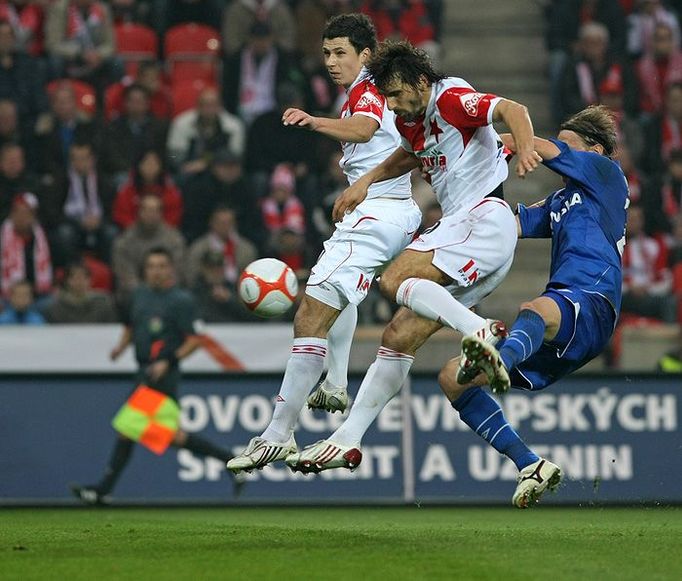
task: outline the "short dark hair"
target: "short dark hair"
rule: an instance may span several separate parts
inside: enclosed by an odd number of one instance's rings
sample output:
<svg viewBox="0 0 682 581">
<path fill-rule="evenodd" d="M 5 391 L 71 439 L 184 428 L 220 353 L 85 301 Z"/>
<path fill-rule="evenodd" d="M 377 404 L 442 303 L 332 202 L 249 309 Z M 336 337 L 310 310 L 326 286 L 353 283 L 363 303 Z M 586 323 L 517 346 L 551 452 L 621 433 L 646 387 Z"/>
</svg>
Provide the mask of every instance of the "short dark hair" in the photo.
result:
<svg viewBox="0 0 682 581">
<path fill-rule="evenodd" d="M 172 255 L 170 251 L 166 248 L 161 246 L 157 246 L 152 248 L 146 253 L 144 261 L 144 265 L 146 266 L 148 260 L 151 256 L 158 255 L 165 256 L 172 265 L 174 264 L 174 260 Z"/>
<path fill-rule="evenodd" d="M 375 50 L 377 43 L 376 31 L 373 23 L 366 15 L 358 13 L 352 13 L 350 14 L 343 14 L 335 16 L 328 20 L 323 33 L 323 39 L 330 39 L 347 37 L 358 54 L 367 48 L 371 51 Z"/>
<path fill-rule="evenodd" d="M 560 130 L 567 130 L 572 131 L 577 134 L 589 145 L 593 145 L 600 144 L 604 149 L 604 154 L 611 159 L 616 151 L 617 143 L 617 135 L 616 126 L 613 113 L 610 109 L 603 105 L 592 105 L 577 113 L 561 124 Z"/>
<path fill-rule="evenodd" d="M 397 80 L 413 87 L 418 87 L 420 80 L 424 79 L 430 84 L 441 80 L 446 77 L 434 69 L 430 58 L 426 52 L 417 48 L 407 41 L 385 41 L 379 44 L 366 66 L 376 85 L 380 90 L 384 90 L 393 80 Z"/>
</svg>

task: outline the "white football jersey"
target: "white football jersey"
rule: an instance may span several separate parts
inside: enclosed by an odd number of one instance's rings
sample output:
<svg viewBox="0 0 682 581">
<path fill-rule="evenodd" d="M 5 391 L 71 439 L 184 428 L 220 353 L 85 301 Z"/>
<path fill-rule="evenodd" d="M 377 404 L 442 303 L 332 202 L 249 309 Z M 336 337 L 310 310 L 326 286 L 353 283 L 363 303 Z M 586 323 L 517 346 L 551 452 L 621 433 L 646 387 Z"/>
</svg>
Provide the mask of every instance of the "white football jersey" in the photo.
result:
<svg viewBox="0 0 682 581">
<path fill-rule="evenodd" d="M 364 67 L 347 92 L 348 97 L 341 110 L 341 119 L 355 115 L 365 115 L 377 121 L 379 128 L 367 143 L 342 143 L 343 155 L 340 164 L 350 184 L 378 165 L 393 153 L 401 145 L 401 139 L 395 124 L 395 114 L 387 108 L 385 100 L 371 81 Z M 376 183 L 369 188 L 367 199 L 388 196 L 400 198 L 411 198 L 411 186 L 409 173 L 400 177 Z"/>
<path fill-rule="evenodd" d="M 464 207 L 471 206 L 499 186 L 508 176 L 508 167 L 497 134 L 492 126 L 493 111 L 500 98 L 492 94 L 478 93 L 465 80 L 458 78 L 446 78 L 433 84 L 430 99 L 424 114 L 414 121 L 408 122 L 398 117 L 397 126 L 402 138 L 402 146 L 420 159 L 423 168 L 430 178 L 433 189 L 445 215 L 451 215 Z"/>
</svg>

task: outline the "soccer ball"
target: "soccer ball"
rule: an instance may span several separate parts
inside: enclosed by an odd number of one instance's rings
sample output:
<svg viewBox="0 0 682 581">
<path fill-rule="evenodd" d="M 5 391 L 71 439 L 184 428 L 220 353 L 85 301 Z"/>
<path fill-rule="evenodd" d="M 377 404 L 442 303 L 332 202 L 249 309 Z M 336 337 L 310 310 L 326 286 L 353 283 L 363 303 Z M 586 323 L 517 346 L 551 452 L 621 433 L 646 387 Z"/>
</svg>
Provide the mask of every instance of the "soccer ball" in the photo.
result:
<svg viewBox="0 0 682 581">
<path fill-rule="evenodd" d="M 298 283 L 293 270 L 282 261 L 271 258 L 263 258 L 250 263 L 244 270 L 241 275 L 238 288 L 240 297 L 246 306 L 258 316 L 266 318 L 276 317 L 282 315 L 292 306 L 298 291 Z"/>
</svg>

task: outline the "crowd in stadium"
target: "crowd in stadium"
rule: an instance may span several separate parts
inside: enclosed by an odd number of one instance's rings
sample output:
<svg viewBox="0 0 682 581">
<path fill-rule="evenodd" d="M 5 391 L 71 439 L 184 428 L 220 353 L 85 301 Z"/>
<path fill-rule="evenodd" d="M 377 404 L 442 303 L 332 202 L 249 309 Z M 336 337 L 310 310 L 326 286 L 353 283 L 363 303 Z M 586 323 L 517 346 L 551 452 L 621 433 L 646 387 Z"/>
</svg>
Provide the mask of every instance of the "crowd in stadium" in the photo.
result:
<svg viewBox="0 0 682 581">
<path fill-rule="evenodd" d="M 315 114 L 336 116 L 345 94 L 327 75 L 319 46 L 325 20 L 334 14 L 361 10 L 372 17 L 382 38 L 405 37 L 435 54 L 442 4 L 434 1 L 268 0 L 45 0 L 34 2 L 0 1 L 0 284 L 4 306 L 0 323 L 114 322 L 139 280 L 141 260 L 151 247 L 167 247 L 176 259 L 179 283 L 195 292 L 201 315 L 208 322 L 256 320 L 235 297 L 235 284 L 242 268 L 259 256 L 276 256 L 291 266 L 303 280 L 332 228 L 329 210 L 336 194 L 345 187 L 338 144 L 307 131 L 282 126 L 281 113 L 294 105 Z M 374 307 L 368 306 L 362 320 L 375 321 Z"/>
<path fill-rule="evenodd" d="M 119 310 L 138 283 L 141 259 L 152 246 L 166 246 L 177 259 L 179 283 L 195 292 L 202 316 L 208 322 L 256 321 L 235 297 L 235 285 L 241 268 L 259 256 L 276 256 L 292 266 L 302 280 L 332 230 L 329 211 L 335 197 L 345 186 L 338 144 L 314 133 L 282 126 L 281 112 L 292 105 L 320 115 L 336 115 L 344 96 L 325 71 L 319 44 L 322 27 L 330 15 L 360 10 L 375 21 L 380 38 L 404 37 L 437 56 L 444 3 L 432 0 L 54 0 L 0 0 L 0 289 L 5 303 L 0 323 L 109 322 L 119 320 Z M 682 0 L 558 0 L 546 3 L 551 107 L 555 124 L 591 103 L 604 103 L 616 112 L 621 136 L 619 159 L 630 182 L 631 202 L 625 260 L 624 313 L 670 322 L 682 321 L 682 63 L 679 16 Z M 391 310 L 375 293 L 361 306 L 360 323 L 385 321 Z M 424 207 L 425 227 L 439 219 L 438 207 Z"/>
<path fill-rule="evenodd" d="M 680 21 L 682 2 L 654 0 L 560 0 L 547 4 L 546 42 L 549 53 L 552 115 L 557 124 L 564 118 L 590 104 L 603 103 L 616 113 L 620 137 L 618 157 L 629 182 L 631 203 L 628 214 L 627 241 L 624 251 L 624 275 L 623 318 L 636 317 L 672 323 L 682 321 L 682 56 L 680 41 Z"/>
</svg>

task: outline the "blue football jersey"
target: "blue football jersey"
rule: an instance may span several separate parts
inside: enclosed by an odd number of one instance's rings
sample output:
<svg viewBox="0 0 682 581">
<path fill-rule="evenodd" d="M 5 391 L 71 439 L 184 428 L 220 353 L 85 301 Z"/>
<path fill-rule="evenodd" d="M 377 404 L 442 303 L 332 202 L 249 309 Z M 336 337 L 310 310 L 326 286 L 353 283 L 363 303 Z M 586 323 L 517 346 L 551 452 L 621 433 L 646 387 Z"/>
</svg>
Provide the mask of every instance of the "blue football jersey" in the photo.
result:
<svg viewBox="0 0 682 581">
<path fill-rule="evenodd" d="M 527 207 L 518 205 L 523 238 L 552 238 L 552 244 L 549 288 L 566 288 L 575 287 L 585 291 L 602 294 L 619 314 L 622 290 L 622 253 L 625 242 L 626 209 L 629 201 L 627 181 L 618 163 L 598 153 L 572 150 L 564 142 L 552 140 L 560 150 L 560 154 L 553 159 L 543 161 L 546 166 L 566 178 L 566 186 L 550 195 L 542 204 Z"/>
</svg>

